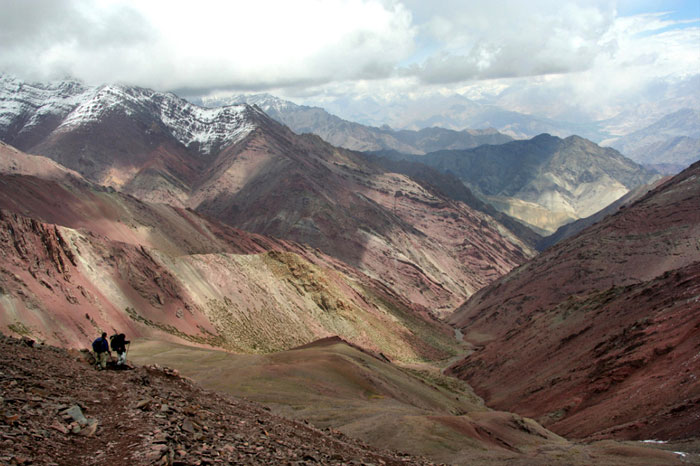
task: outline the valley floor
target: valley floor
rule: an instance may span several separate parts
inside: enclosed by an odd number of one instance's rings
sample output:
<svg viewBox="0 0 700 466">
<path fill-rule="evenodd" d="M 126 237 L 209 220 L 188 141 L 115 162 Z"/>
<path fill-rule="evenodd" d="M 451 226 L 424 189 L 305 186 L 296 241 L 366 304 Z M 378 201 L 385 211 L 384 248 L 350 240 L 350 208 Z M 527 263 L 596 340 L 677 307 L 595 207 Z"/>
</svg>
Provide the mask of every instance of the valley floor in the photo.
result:
<svg viewBox="0 0 700 466">
<path fill-rule="evenodd" d="M 332 337 L 294 350 L 262 355 L 236 354 L 181 345 L 154 340 L 143 340 L 133 343 L 128 357 L 139 364 L 157 364 L 174 367 L 206 388 L 262 403 L 274 413 L 359 439 L 375 448 L 397 450 L 449 464 L 480 465 L 530 465 L 534 464 L 569 465 L 586 464 L 633 465 L 700 464 L 700 451 L 696 443 L 674 444 L 604 441 L 590 443 L 569 441 L 543 428 L 533 421 L 514 414 L 490 410 L 464 381 L 442 375 L 440 368 L 429 364 L 407 366 L 387 362 Z"/>
<path fill-rule="evenodd" d="M 0 465 L 148 465 L 152 464 L 191 465 L 231 464 L 252 465 L 288 464 L 301 466 L 314 464 L 347 465 L 373 464 L 377 465 L 434 464 L 405 454 L 378 451 L 333 429 L 320 430 L 304 422 L 294 421 L 277 416 L 261 405 L 206 390 L 172 370 L 153 365 L 126 371 L 95 371 L 87 361 L 84 353 L 40 345 L 29 346 L 25 341 L 0 335 Z"/>
</svg>

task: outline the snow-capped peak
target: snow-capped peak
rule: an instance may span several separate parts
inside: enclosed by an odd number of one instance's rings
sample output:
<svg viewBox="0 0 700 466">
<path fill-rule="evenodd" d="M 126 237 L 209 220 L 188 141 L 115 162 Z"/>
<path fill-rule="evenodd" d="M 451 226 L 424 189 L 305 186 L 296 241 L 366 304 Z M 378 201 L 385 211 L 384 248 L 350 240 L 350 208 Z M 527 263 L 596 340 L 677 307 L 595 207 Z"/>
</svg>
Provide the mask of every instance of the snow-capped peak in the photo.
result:
<svg viewBox="0 0 700 466">
<path fill-rule="evenodd" d="M 76 81 L 63 81 L 47 83 L 26 83 L 9 75 L 0 74 L 0 134 L 4 134 L 7 129 L 19 118 L 25 118 L 24 127 L 29 128 L 38 124 L 44 117 L 54 115 L 64 116 L 79 104 L 83 94 L 88 88 Z"/>
<path fill-rule="evenodd" d="M 200 99 L 201 103 L 204 107 L 212 108 L 233 105 L 239 105 L 243 104 L 254 105 L 269 113 L 270 111 L 280 112 L 287 109 L 299 106 L 291 101 L 284 100 L 267 93 L 254 94 L 240 95 L 225 97 L 204 97 Z"/>
<path fill-rule="evenodd" d="M 67 81 L 48 84 L 29 84 L 5 75 L 0 75 L 0 138 L 25 118 L 29 118 L 23 129 L 39 123 L 41 118 L 49 115 L 61 121 L 54 131 L 68 131 L 72 128 L 91 124 L 114 112 L 141 119 L 148 123 L 160 121 L 175 138 L 186 146 L 207 154 L 216 148 L 240 141 L 256 127 L 254 115 L 255 110 L 245 104 L 216 108 L 204 108 L 190 103 L 170 93 L 161 93 L 147 89 L 120 85 L 107 85 L 96 87 L 88 87 L 74 81 Z"/>
</svg>

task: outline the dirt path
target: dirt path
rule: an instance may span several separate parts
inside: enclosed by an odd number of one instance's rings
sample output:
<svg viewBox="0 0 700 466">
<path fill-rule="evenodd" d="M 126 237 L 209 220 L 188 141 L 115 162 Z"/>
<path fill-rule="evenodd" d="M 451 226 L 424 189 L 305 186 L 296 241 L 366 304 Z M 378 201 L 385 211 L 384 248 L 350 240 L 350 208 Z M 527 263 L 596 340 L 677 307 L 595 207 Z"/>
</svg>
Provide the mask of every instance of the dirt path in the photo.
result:
<svg viewBox="0 0 700 466">
<path fill-rule="evenodd" d="M 60 466 L 105 465 L 145 465 L 149 464 L 178 465 L 234 464 L 251 465 L 290 464 L 299 466 L 316 464 L 341 465 L 401 465 L 408 464 L 429 465 L 433 463 L 394 452 L 380 452 L 335 430 L 319 430 L 307 424 L 275 416 L 262 406 L 225 395 L 204 390 L 175 371 L 157 366 L 141 367 L 127 371 L 95 371 L 85 360 L 84 354 L 46 346 L 31 347 L 25 342 L 0 335 L 0 465 L 35 464 Z M 68 413 L 82 412 L 86 419 L 77 420 Z"/>
</svg>

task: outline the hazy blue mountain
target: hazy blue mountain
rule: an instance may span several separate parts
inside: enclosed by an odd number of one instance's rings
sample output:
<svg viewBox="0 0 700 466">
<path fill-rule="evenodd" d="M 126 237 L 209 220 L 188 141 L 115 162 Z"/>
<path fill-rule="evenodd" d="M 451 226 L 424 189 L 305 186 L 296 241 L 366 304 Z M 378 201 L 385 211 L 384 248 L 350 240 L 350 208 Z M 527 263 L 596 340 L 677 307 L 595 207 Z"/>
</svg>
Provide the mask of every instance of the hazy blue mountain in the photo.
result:
<svg viewBox="0 0 700 466">
<path fill-rule="evenodd" d="M 700 158 L 700 112 L 690 108 L 684 108 L 666 116 L 644 128 L 633 132 L 614 141 L 610 145 L 637 162 L 647 165 L 656 165 L 675 166 L 682 170 Z"/>
</svg>

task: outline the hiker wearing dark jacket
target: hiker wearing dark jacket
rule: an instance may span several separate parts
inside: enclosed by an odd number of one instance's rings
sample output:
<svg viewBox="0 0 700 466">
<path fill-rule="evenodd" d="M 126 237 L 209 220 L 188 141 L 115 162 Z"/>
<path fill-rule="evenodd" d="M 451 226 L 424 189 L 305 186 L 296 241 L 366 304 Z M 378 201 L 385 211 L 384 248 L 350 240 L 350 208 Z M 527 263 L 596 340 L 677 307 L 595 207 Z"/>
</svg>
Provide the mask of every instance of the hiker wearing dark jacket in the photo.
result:
<svg viewBox="0 0 700 466">
<path fill-rule="evenodd" d="M 117 353 L 118 357 L 117 365 L 122 366 L 126 361 L 126 345 L 130 343 L 129 341 L 125 340 L 125 334 L 122 333 L 114 335 L 110 338 L 111 344 L 111 349 Z"/>
<path fill-rule="evenodd" d="M 97 338 L 92 344 L 93 350 L 95 353 L 96 365 L 99 370 L 106 369 L 108 354 L 111 358 L 111 353 L 109 349 L 109 345 L 107 339 L 107 333 L 103 332 L 100 338 Z"/>
</svg>

